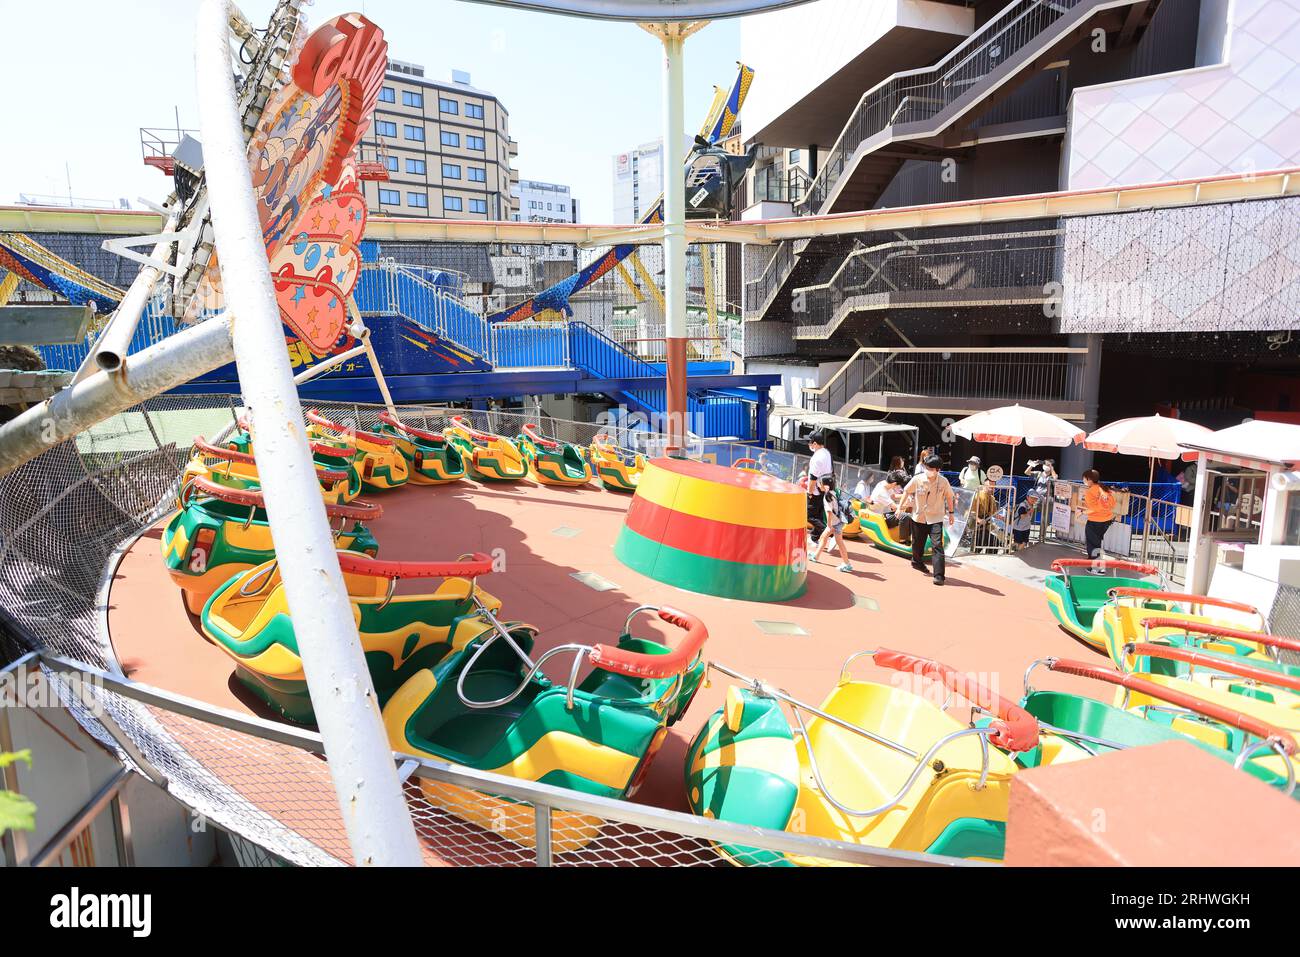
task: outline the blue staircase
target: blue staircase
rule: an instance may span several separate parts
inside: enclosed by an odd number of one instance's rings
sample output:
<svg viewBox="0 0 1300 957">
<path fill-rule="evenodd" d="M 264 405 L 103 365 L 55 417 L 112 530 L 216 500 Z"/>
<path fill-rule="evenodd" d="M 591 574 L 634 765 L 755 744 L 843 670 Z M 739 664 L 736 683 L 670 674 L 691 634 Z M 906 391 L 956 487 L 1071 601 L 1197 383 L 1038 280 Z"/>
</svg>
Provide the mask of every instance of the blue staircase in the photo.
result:
<svg viewBox="0 0 1300 957">
<path fill-rule="evenodd" d="M 572 321 L 568 323 L 570 354 L 573 365 L 591 378 L 601 379 L 664 378 L 663 364 L 651 363 L 631 354 L 614 340 L 584 323 Z M 687 412 L 690 430 L 703 437 L 752 438 L 751 403 L 738 397 L 705 392 L 699 395 L 689 395 Z M 667 411 L 666 388 L 629 389 L 615 388 L 606 393 L 614 400 L 656 422 Z"/>
</svg>

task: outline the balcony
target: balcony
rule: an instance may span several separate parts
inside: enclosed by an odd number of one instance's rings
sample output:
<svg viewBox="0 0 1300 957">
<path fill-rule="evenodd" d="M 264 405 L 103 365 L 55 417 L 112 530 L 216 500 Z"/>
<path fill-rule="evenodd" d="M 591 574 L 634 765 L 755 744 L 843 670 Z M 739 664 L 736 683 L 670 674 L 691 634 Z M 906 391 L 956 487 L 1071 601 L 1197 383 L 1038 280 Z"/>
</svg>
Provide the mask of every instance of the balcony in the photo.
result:
<svg viewBox="0 0 1300 957">
<path fill-rule="evenodd" d="M 804 388 L 804 408 L 848 417 L 861 408 L 872 413 L 937 414 L 964 415 L 1012 403 L 1025 403 L 1068 419 L 1082 419 L 1084 414 L 1084 364 L 1087 348 L 1037 347 L 949 347 L 861 348 L 820 388 Z"/>
</svg>

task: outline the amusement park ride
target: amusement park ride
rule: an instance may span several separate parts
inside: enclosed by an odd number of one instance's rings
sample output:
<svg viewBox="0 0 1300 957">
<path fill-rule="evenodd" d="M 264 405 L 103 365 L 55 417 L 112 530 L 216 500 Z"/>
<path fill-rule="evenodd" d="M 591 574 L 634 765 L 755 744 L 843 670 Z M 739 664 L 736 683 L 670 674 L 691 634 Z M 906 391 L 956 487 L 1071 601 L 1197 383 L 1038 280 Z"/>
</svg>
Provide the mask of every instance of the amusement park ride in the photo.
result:
<svg viewBox="0 0 1300 957">
<path fill-rule="evenodd" d="M 581 851 L 601 841 L 600 802 L 634 797 L 673 728 L 714 673 L 735 683 L 687 745 L 682 790 L 711 850 L 734 864 L 802 865 L 863 848 L 909 861 L 1000 860 L 1005 852 L 1010 786 L 1022 769 L 1079 761 L 1153 741 L 1183 740 L 1292 795 L 1300 678 L 1277 654 L 1300 643 L 1266 634 L 1245 608 L 1152 587 L 1147 566 L 1115 566 L 1142 578 L 1105 579 L 1109 588 L 1062 565 L 1048 585 L 1049 606 L 1065 628 L 1109 654 L 1116 668 L 1048 657 L 1047 669 L 1123 689 L 1116 703 L 1029 687 L 1017 702 L 937 660 L 899 650 L 856 651 L 819 706 L 713 659 L 708 616 L 661 602 L 639 605 L 599 640 L 585 625 L 548 644 L 538 626 L 501 617 L 506 602 L 485 590 L 481 580 L 502 570 L 484 540 L 462 550 L 442 528 L 439 511 L 473 480 L 487 501 L 522 483 L 556 501 L 600 494 L 599 511 L 619 514 L 614 557 L 646 581 L 684 591 L 721 617 L 738 601 L 772 604 L 799 600 L 808 587 L 807 494 L 797 486 L 755 469 L 731 468 L 686 458 L 686 248 L 689 240 L 726 236 L 734 187 L 753 158 L 721 150 L 754 75 L 743 67 L 689 150 L 682 137 L 683 43 L 711 18 L 791 5 L 787 0 L 515 2 L 507 6 L 638 22 L 665 47 L 665 149 L 686 162 L 642 223 L 601 234 L 612 252 L 587 269 L 492 318 L 501 323 L 567 307 L 569 297 L 654 241 L 665 247 L 667 454 L 648 461 L 599 433 L 585 446 L 525 424 L 513 438 L 456 415 L 434 428 L 393 402 L 365 322 L 352 302 L 368 214 L 357 183 L 388 176 L 383 156 L 355 158 L 384 77 L 388 50 L 382 29 L 358 13 L 334 17 L 308 30 L 297 0 L 280 0 L 266 30 L 255 28 L 229 0 L 201 0 L 196 38 L 203 166 L 158 209 L 165 228 L 115 245 L 142 263 L 129 290 L 93 289 L 115 308 L 69 390 L 0 427 L 0 477 L 106 418 L 234 360 L 247 413 L 227 436 L 195 439 L 152 555 L 181 593 L 193 641 L 208 640 L 248 695 L 284 722 L 318 728 L 350 852 L 357 863 L 411 865 L 424 860 L 398 762 L 449 765 L 445 777 L 419 777 L 418 792 L 434 809 L 546 856 Z M 302 404 L 285 345 L 286 329 L 324 366 L 365 354 L 386 406 L 371 427 Z M 184 328 L 141 352 L 128 350 L 145 304 L 160 293 Z M 390 556 L 385 512 L 417 508 L 405 533 L 429 553 L 415 560 Z M 864 658 L 880 669 L 942 686 L 942 706 L 905 683 L 853 678 L 850 667 Z M 864 511 L 858 526 L 882 551 L 902 551 L 888 528 Z M 970 721 L 948 713 L 952 695 L 971 704 Z M 499 793 L 470 786 L 471 774 L 503 782 Z M 246 54 L 231 71 L 233 42 Z M 194 161 L 176 155 L 173 175 Z"/>
</svg>

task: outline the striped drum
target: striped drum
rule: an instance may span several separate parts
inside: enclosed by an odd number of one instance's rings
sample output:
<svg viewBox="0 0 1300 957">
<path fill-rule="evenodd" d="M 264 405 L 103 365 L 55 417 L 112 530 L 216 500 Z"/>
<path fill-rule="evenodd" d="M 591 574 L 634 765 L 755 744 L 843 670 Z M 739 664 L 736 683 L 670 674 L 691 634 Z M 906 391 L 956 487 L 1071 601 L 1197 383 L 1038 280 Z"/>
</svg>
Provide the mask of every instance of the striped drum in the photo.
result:
<svg viewBox="0 0 1300 957">
<path fill-rule="evenodd" d="M 805 588 L 807 569 L 806 495 L 797 486 L 760 472 L 731 469 L 691 460 L 659 458 L 647 464 L 616 543 L 615 554 L 625 565 L 660 582 L 706 594 L 753 601 L 782 601 L 800 596 Z"/>
</svg>

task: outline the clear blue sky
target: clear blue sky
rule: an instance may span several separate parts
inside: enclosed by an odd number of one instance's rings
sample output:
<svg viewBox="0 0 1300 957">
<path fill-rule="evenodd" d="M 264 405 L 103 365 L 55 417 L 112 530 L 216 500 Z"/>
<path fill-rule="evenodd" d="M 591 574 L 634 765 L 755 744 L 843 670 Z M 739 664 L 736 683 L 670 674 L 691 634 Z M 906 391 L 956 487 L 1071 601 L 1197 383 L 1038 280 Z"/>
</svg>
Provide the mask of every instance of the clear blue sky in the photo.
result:
<svg viewBox="0 0 1300 957">
<path fill-rule="evenodd" d="M 0 158 L 0 203 L 15 202 L 18 193 L 65 195 L 67 163 L 75 196 L 102 199 L 163 199 L 168 189 L 164 175 L 141 164 L 138 127 L 174 125 L 174 107 L 179 107 L 182 126 L 198 126 L 192 55 L 195 0 L 132 0 L 128 3 L 99 0 L 0 0 L 7 40 L 0 70 L 6 92 Z M 570 184 L 581 203 L 585 222 L 610 222 L 612 205 L 612 154 L 661 136 L 662 56 L 658 41 L 634 26 L 499 9 L 456 0 L 355 0 L 348 6 L 318 0 L 306 9 L 310 24 L 357 8 L 385 29 L 391 57 L 423 64 L 429 77 L 447 80 L 453 68 L 469 71 L 474 85 L 498 95 L 510 113 L 512 134 L 520 145 L 516 165 L 521 177 Z M 687 131 L 697 130 L 712 98 L 712 86 L 732 83 L 739 54 L 739 22 L 715 22 L 687 41 Z M 274 5 L 273 0 L 243 0 L 239 6 L 260 26 Z"/>
</svg>

